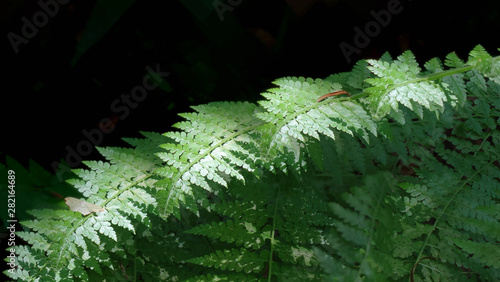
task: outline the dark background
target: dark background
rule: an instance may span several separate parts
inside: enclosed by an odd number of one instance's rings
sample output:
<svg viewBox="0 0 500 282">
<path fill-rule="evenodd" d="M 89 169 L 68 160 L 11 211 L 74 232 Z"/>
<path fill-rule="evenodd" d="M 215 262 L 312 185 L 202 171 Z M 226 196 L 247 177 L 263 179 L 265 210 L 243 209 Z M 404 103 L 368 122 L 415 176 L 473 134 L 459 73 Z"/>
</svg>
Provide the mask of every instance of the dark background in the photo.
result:
<svg viewBox="0 0 500 282">
<path fill-rule="evenodd" d="M 420 63 L 437 56 L 441 58 L 454 50 L 463 60 L 475 45 L 482 44 L 490 53 L 499 54 L 500 1 L 399 1 L 403 12 L 392 16 L 389 24 L 372 38 L 360 54 L 354 54 L 349 63 L 338 45 L 342 42 L 354 45 L 355 27 L 362 29 L 374 18 L 370 12 L 385 9 L 392 0 L 376 1 L 295 0 L 279 1 L 249 0 L 234 1 L 194 0 L 161 1 L 147 0 L 65 0 L 66 4 L 58 4 L 60 10 L 25 43 L 19 45 L 17 55 L 8 37 L 11 32 L 22 36 L 23 16 L 33 23 L 33 15 L 42 10 L 37 1 L 2 1 L 0 8 L 1 62 L 2 132 L 0 162 L 4 163 L 7 155 L 26 166 L 30 158 L 52 173 L 51 164 L 68 156 L 68 147 L 75 149 L 80 141 L 87 139 L 81 131 L 96 129 L 103 118 L 115 119 L 114 132 L 104 135 L 98 146 L 124 146 L 121 137 L 139 137 L 139 131 L 167 132 L 178 119 L 177 113 L 190 111 L 189 106 L 222 100 L 241 101 L 257 101 L 274 79 L 284 76 L 300 76 L 323 78 L 333 73 L 350 70 L 354 63 L 360 58 L 377 58 L 387 50 L 395 57 L 408 48 L 415 53 Z M 146 98 L 122 121 L 110 106 L 122 93 L 129 94 L 133 87 L 141 84 L 148 65 L 170 74 L 160 86 L 148 93 Z M 229 5 L 230 9 L 223 12 L 221 19 L 213 5 Z M 82 159 L 98 159 L 99 155 L 94 151 Z"/>
</svg>

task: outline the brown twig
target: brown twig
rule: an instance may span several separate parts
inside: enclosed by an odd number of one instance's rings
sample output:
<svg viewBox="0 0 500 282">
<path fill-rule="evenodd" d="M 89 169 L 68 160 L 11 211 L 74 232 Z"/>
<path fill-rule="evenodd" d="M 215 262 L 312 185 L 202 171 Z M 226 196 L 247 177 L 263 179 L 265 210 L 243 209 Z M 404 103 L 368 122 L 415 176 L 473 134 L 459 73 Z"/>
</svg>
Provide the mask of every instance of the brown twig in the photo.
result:
<svg viewBox="0 0 500 282">
<path fill-rule="evenodd" d="M 347 94 L 350 98 L 350 94 L 347 92 L 343 90 L 339 90 L 341 91 L 338 91 L 326 94 L 320 97 L 317 101 L 317 102 L 321 102 L 320 101 L 329 97 L 343 94 Z"/>
</svg>

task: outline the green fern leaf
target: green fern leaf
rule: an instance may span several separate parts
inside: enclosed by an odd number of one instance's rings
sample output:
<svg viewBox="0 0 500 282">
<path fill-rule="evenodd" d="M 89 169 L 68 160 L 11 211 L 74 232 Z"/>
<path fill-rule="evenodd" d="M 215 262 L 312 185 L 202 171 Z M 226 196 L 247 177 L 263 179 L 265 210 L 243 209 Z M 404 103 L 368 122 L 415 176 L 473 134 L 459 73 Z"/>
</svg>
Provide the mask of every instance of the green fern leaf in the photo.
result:
<svg viewBox="0 0 500 282">
<path fill-rule="evenodd" d="M 364 277 L 392 277 L 397 278 L 396 260 L 392 257 L 394 237 L 394 233 L 402 229 L 398 224 L 397 215 L 393 214 L 386 198 L 387 193 L 392 187 L 392 181 L 388 175 L 379 174 L 367 176 L 363 187 L 352 187 L 349 192 L 342 195 L 342 203 L 332 203 L 331 208 L 338 219 L 334 224 L 335 231 L 331 233 L 332 245 L 328 248 L 334 248 L 329 252 L 333 255 L 331 259 L 324 257 L 326 252 L 316 249 L 316 253 L 321 258 L 321 264 L 331 274 L 330 278 L 336 277 L 339 273 L 333 274 L 332 269 L 341 271 L 341 277 L 349 277 L 354 280 Z M 338 239 L 333 239 L 334 235 Z"/>
<path fill-rule="evenodd" d="M 412 53 L 408 51 L 398 57 L 398 61 L 388 62 L 384 61 L 368 60 L 370 67 L 367 67 L 379 78 L 366 79 L 373 87 L 366 89 L 370 94 L 369 99 L 372 110 L 375 117 L 379 118 L 389 114 L 398 120 L 391 111 L 391 109 L 398 113 L 400 103 L 415 112 L 421 119 L 423 114 L 422 107 L 426 108 L 438 114 L 443 111 L 444 103 L 448 100 L 442 88 L 437 84 L 424 78 L 419 76 L 421 71 Z"/>
<path fill-rule="evenodd" d="M 220 250 L 200 258 L 194 258 L 187 261 L 190 262 L 208 267 L 212 267 L 223 270 L 250 273 L 252 272 L 257 273 L 262 271 L 269 255 L 269 252 L 264 251 L 259 254 L 255 252 L 248 251 L 247 249 L 233 249 L 229 250 Z"/>
<path fill-rule="evenodd" d="M 472 51 L 471 50 L 469 59 L 467 63 L 471 65 L 476 69 L 482 73 L 486 77 L 487 77 L 498 84 L 500 84 L 500 58 L 498 57 L 494 58 L 490 55 L 487 52 L 481 45 L 477 45 Z"/>
<path fill-rule="evenodd" d="M 288 152 L 293 152 L 293 158 L 283 161 L 290 165 L 298 165 L 297 160 L 305 158 L 307 151 L 303 149 L 305 143 L 309 143 L 312 138 L 319 140 L 321 134 L 335 140 L 336 130 L 345 132 L 351 135 L 360 134 L 368 143 L 370 134 L 377 135 L 376 126 L 362 106 L 353 102 L 341 100 L 332 102 L 328 100 L 318 103 L 314 100 L 327 93 L 339 90 L 341 86 L 337 83 L 331 83 L 327 80 L 296 78 L 290 77 L 274 81 L 280 88 L 272 89 L 262 95 L 269 100 L 259 102 L 268 111 L 255 114 L 261 119 L 276 126 L 270 131 L 271 137 L 263 146 L 281 152 L 285 152 L 284 146 Z"/>
<path fill-rule="evenodd" d="M 240 169 L 248 171 L 254 171 L 254 163 L 258 157 L 246 150 L 240 143 L 256 142 L 250 137 L 249 132 L 255 129 L 259 124 L 253 113 L 258 110 L 257 106 L 247 103 L 210 103 L 212 104 L 193 107 L 199 113 L 182 114 L 188 121 L 179 123 L 173 126 L 183 130 L 182 132 L 171 132 L 164 135 L 172 139 L 177 143 L 168 143 L 160 146 L 167 151 L 156 154 L 168 164 L 155 172 L 165 178 L 156 184 L 164 189 L 158 193 L 160 215 L 165 218 L 172 214 L 179 218 L 179 204 L 184 203 L 196 212 L 197 208 L 193 196 L 197 189 L 202 188 L 208 191 L 213 191 L 220 189 L 215 184 L 226 187 L 228 177 L 233 177 L 244 182 Z M 235 117 L 234 113 L 239 113 Z"/>
<path fill-rule="evenodd" d="M 117 246 L 124 229 L 128 232 L 135 232 L 135 225 L 139 223 L 149 225 L 148 216 L 145 211 L 154 209 L 156 201 L 151 195 L 154 190 L 155 181 L 153 172 L 157 167 L 158 161 L 150 161 L 138 152 L 150 152 L 153 139 L 148 142 L 137 142 L 138 147 L 131 149 L 106 148 L 99 151 L 112 163 L 94 162 L 85 162 L 90 170 L 74 170 L 79 179 L 69 180 L 78 190 L 88 197 L 87 201 L 102 206 L 105 211 L 83 216 L 79 213 L 67 210 L 35 210 L 30 212 L 37 220 L 21 222 L 25 227 L 38 233 L 22 232 L 18 235 L 32 243 L 32 248 L 18 249 L 20 258 L 24 260 L 37 255 L 41 251 L 46 253 L 46 263 L 39 263 L 35 265 L 25 265 L 29 271 L 30 279 L 39 279 L 48 275 L 54 278 L 59 276 L 61 280 L 68 279 L 88 279 L 88 270 L 81 266 L 85 265 L 97 273 L 102 273 L 101 266 L 110 266 L 109 257 L 109 252 Z M 47 273 L 46 264 L 51 266 Z M 144 149 L 141 144 L 148 144 Z M 18 274 L 24 275 L 25 271 Z"/>
</svg>

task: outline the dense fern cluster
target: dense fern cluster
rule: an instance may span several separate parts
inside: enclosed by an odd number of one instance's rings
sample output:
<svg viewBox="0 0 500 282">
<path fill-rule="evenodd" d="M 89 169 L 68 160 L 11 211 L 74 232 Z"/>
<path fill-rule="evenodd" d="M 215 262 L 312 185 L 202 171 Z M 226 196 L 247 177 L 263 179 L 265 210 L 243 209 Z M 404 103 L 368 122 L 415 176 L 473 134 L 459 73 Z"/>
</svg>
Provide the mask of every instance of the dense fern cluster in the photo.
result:
<svg viewBox="0 0 500 282">
<path fill-rule="evenodd" d="M 144 133 L 144 139 L 125 139 L 132 148 L 99 148 L 108 162 L 86 162 L 88 170 L 75 170 L 77 178 L 69 181 L 87 201 L 104 207 L 105 211 L 84 216 L 69 210 L 35 210 L 30 212 L 36 219 L 22 223 L 26 231 L 16 233 L 29 244 L 15 247 L 19 265 L 15 272 L 5 272 L 8 276 L 28 281 L 110 280 L 115 281 L 143 280 L 194 281 L 401 281 L 411 279 L 417 281 L 500 280 L 500 77 L 500 59 L 490 55 L 478 45 L 465 63 L 452 52 L 444 61 L 433 59 L 420 67 L 410 51 L 393 60 L 387 53 L 380 60 L 359 61 L 351 72 L 335 74 L 325 79 L 283 78 L 275 81 L 276 87 L 263 94 L 266 99 L 258 104 L 222 102 L 193 107 L 195 112 L 181 115 L 187 120 L 173 126 L 180 130 L 164 134 Z M 319 96 L 340 90 L 348 91 L 352 96 L 334 97 L 315 102 Z"/>
</svg>

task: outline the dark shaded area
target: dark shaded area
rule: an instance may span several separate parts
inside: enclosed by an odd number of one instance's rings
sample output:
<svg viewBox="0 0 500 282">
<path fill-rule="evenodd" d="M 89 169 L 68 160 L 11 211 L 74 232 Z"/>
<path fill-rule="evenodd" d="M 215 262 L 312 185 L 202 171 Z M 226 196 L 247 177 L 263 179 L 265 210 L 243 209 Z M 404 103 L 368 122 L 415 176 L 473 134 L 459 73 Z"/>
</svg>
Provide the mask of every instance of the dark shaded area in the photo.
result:
<svg viewBox="0 0 500 282">
<path fill-rule="evenodd" d="M 140 136 L 139 131 L 165 132 L 172 129 L 171 125 L 180 120 L 176 113 L 190 111 L 189 106 L 222 100 L 241 101 L 257 101 L 274 79 L 284 76 L 326 77 L 330 74 L 349 70 L 359 58 L 376 58 L 388 50 L 394 57 L 407 49 L 413 50 L 420 62 L 455 51 L 464 59 L 473 46 L 480 43 L 493 54 L 499 46 L 499 1 L 476 1 L 467 5 L 453 1 L 279 1 L 243 0 L 233 7 L 226 1 L 158 1 L 150 0 L 106 1 L 60 0 L 52 0 L 60 9 L 25 42 L 18 45 L 17 55 L 9 36 L 12 32 L 22 37 L 23 17 L 33 22 L 33 16 L 43 10 L 36 1 L 15 1 L 1 8 L 2 59 L 3 111 L 2 125 L 3 133 L 1 150 L 2 162 L 7 154 L 24 165 L 32 159 L 51 172 L 53 163 L 67 157 L 71 149 L 82 159 L 99 159 L 96 150 L 84 144 L 89 138 L 84 131 L 97 138 L 94 143 L 99 146 L 125 146 L 120 138 Z M 374 34 L 357 54 L 350 54 L 350 62 L 340 48 L 342 41 L 355 47 L 356 27 L 363 30 L 374 21 L 374 14 L 388 9 L 388 5 L 396 5 L 401 12 L 392 14 L 386 25 L 370 31 Z M 116 108 L 126 105 L 121 95 L 130 95 L 134 88 L 142 85 L 147 66 L 169 73 L 162 83 L 128 108 L 128 112 Z M 104 118 L 114 130 L 107 134 L 98 129 Z M 74 156 L 69 158 L 76 168 L 79 159 Z"/>
</svg>

